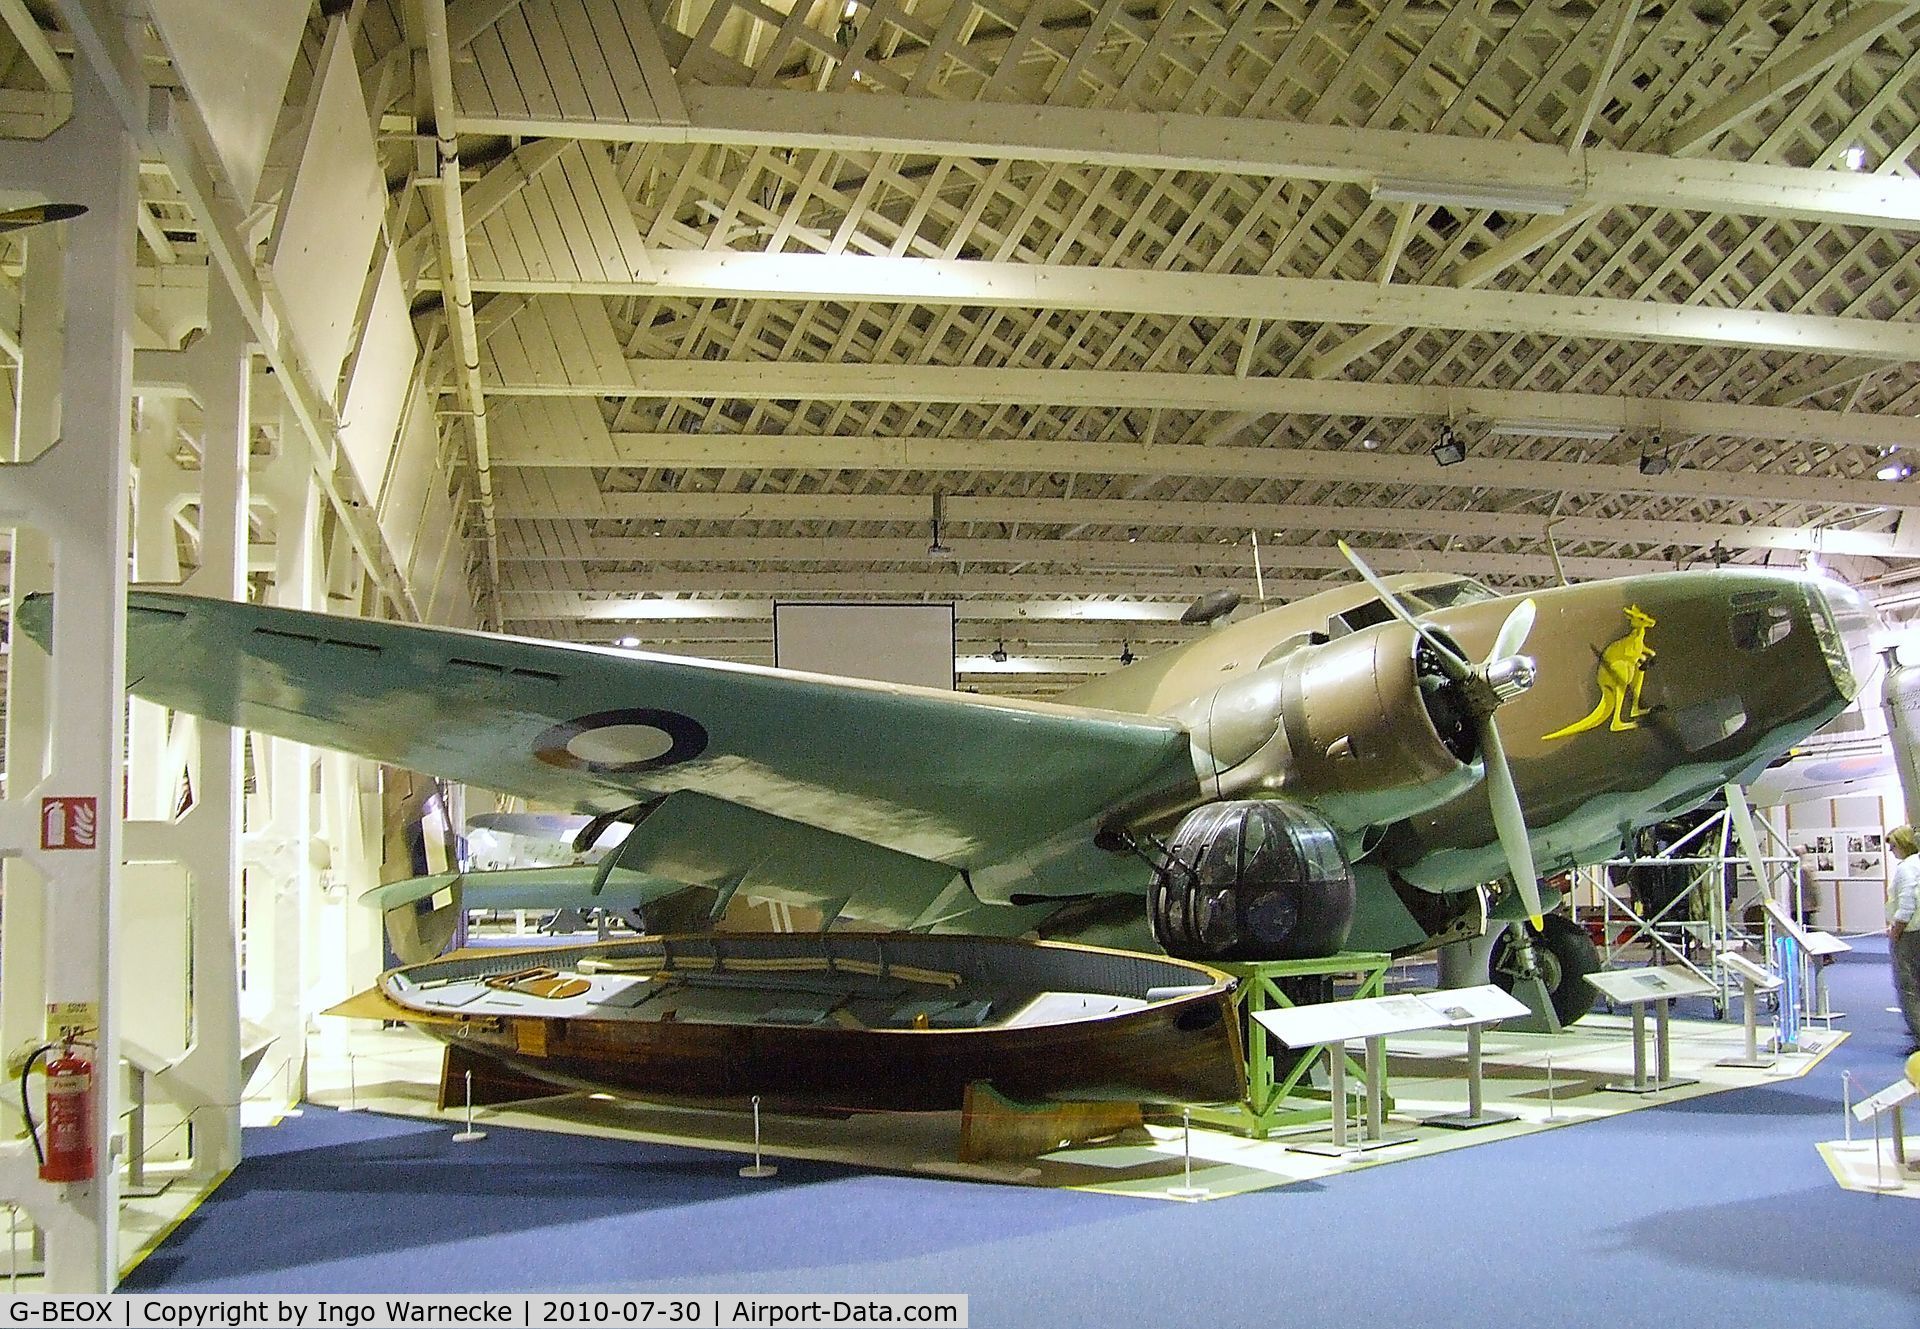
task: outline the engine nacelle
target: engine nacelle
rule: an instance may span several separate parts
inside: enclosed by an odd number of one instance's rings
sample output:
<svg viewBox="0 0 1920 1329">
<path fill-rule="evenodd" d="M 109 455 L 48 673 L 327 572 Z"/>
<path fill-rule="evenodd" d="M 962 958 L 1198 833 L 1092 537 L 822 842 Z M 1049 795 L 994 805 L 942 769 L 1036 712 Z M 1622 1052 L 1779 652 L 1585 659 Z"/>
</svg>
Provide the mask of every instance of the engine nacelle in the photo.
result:
<svg viewBox="0 0 1920 1329">
<path fill-rule="evenodd" d="M 1343 949 L 1355 908 L 1356 880 L 1331 824 L 1309 809 L 1273 799 L 1212 803 L 1189 812 L 1173 833 L 1167 863 L 1157 870 L 1149 891 L 1149 915 L 1156 940 L 1171 956 L 1198 960 L 1272 960 L 1319 957 Z"/>
<path fill-rule="evenodd" d="M 1316 646 L 1301 647 L 1272 664 L 1223 685 L 1209 699 L 1205 716 L 1192 716 L 1197 738 L 1214 765 L 1214 792 L 1220 797 L 1278 796 L 1313 805 L 1347 830 L 1389 823 L 1452 800 L 1479 779 L 1472 726 L 1454 687 L 1445 681 L 1432 646 L 1402 624 L 1391 623 Z"/>
</svg>

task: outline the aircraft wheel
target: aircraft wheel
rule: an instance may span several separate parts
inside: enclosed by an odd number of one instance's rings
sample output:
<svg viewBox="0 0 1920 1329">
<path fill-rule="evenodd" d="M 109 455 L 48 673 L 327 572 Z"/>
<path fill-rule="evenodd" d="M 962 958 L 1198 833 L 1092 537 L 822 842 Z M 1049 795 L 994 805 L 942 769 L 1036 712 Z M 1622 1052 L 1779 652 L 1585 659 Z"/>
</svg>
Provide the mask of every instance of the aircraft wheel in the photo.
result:
<svg viewBox="0 0 1920 1329">
<path fill-rule="evenodd" d="M 1534 944 L 1535 959 L 1561 1025 L 1571 1025 L 1593 1008 L 1599 994 L 1586 978 L 1601 967 L 1598 952 L 1587 933 L 1567 916 L 1555 914 L 1543 918 L 1544 928 L 1536 931 L 1524 923 L 1509 924 L 1496 949 L 1490 968 L 1493 981 L 1511 991 L 1514 979 L 1509 937 L 1514 927 L 1527 927 Z"/>
</svg>

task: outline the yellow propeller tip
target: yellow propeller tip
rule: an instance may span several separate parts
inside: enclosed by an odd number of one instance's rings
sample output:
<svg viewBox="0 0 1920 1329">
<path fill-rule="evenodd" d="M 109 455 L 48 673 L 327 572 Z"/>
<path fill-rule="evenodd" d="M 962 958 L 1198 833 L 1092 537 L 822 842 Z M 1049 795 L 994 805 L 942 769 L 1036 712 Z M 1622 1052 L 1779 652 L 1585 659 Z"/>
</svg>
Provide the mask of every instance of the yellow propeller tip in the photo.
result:
<svg viewBox="0 0 1920 1329">
<path fill-rule="evenodd" d="M 1542 915 L 1538 914 L 1532 914 L 1529 920 L 1531 925 L 1536 931 L 1543 930 L 1544 924 Z"/>
</svg>

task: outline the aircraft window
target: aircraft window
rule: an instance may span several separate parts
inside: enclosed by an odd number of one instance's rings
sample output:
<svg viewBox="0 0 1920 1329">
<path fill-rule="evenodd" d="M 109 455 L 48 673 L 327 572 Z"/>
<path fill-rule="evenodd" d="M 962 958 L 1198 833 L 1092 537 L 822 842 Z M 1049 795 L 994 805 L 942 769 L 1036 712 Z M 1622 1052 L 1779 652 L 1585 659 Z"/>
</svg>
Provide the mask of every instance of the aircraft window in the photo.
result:
<svg viewBox="0 0 1920 1329">
<path fill-rule="evenodd" d="M 1354 632 L 1390 620 L 1394 615 L 1381 600 L 1375 599 L 1354 607 L 1335 616 L 1330 622 L 1330 626 L 1342 624 L 1347 632 Z"/>
<path fill-rule="evenodd" d="M 1463 578 L 1403 593 L 1403 598 L 1430 609 L 1441 609 L 1464 603 L 1472 603 L 1497 598 L 1491 588 L 1471 579 Z"/>
<path fill-rule="evenodd" d="M 1733 643 L 1738 649 L 1752 653 L 1760 652 L 1782 641 L 1792 632 L 1791 612 L 1783 605 L 1772 605 L 1764 608 L 1748 610 L 1734 614 L 1729 620 L 1729 630 Z"/>
<path fill-rule="evenodd" d="M 1200 880 L 1207 883 L 1222 883 L 1234 881 L 1238 875 L 1241 833 L 1237 822 L 1229 822 L 1215 835 L 1207 846 L 1203 858 L 1197 866 Z"/>
</svg>

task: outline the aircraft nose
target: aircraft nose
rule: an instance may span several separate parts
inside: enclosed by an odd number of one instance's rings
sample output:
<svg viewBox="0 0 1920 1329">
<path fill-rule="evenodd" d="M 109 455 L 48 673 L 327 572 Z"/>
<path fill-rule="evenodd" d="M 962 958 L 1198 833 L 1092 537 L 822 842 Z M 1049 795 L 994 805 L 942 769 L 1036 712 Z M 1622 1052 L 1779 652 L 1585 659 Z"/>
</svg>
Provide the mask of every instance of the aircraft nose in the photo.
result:
<svg viewBox="0 0 1920 1329">
<path fill-rule="evenodd" d="M 1882 623 L 1863 593 L 1831 576 L 1810 577 L 1805 588 L 1826 663 L 1837 687 L 1850 701 L 1858 691 L 1859 681 L 1873 666 L 1872 642 Z"/>
</svg>

